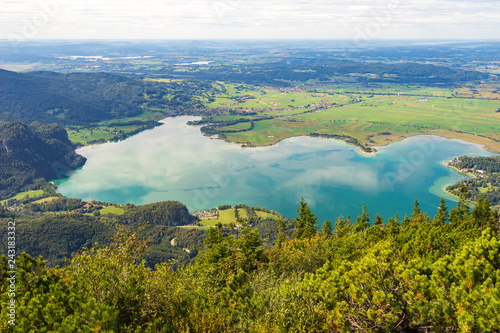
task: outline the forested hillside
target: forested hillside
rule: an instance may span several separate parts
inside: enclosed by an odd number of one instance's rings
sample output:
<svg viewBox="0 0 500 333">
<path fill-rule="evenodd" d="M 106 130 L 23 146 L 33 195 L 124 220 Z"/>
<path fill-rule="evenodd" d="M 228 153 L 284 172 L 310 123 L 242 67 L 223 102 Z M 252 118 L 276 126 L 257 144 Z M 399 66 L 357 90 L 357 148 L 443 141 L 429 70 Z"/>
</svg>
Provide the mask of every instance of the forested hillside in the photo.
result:
<svg viewBox="0 0 500 333">
<path fill-rule="evenodd" d="M 137 115 L 142 112 L 140 106 L 143 101 L 144 85 L 142 81 L 134 80 L 121 76 L 103 73 L 82 73 L 62 74 L 50 72 L 17 73 L 0 69 L 0 120 L 20 120 L 26 122 L 31 122 L 37 120 L 45 122 L 54 122 L 64 124 L 85 124 L 115 118 Z"/>
<path fill-rule="evenodd" d="M 20 122 L 6 122 L 0 124 L 0 199 L 6 198 L 14 194 L 28 184 L 32 184 L 35 179 L 42 178 L 49 179 L 63 176 L 64 172 L 82 166 L 85 162 L 85 158 L 75 153 L 74 148 L 68 138 L 66 131 L 60 126 L 55 124 L 49 125 L 35 122 L 28 126 Z"/>
<path fill-rule="evenodd" d="M 230 65 L 225 64 L 212 66 L 194 71 L 181 72 L 174 68 L 162 68 L 158 73 L 175 77 L 195 78 L 214 81 L 219 80 L 260 85 L 281 86 L 292 86 L 300 82 L 311 80 L 329 81 L 330 77 L 336 77 L 345 75 L 360 83 L 377 83 L 386 82 L 402 84 L 413 84 L 429 86 L 444 86 L 451 87 L 469 82 L 479 82 L 489 77 L 486 73 L 456 69 L 452 69 L 442 66 L 412 62 L 405 62 L 389 64 L 378 62 L 365 62 L 334 58 L 319 59 L 316 53 L 299 59 L 295 58 L 277 61 L 274 59 L 263 63 Z"/>
<path fill-rule="evenodd" d="M 191 262 L 198 252 L 198 247 L 202 246 L 206 231 L 197 229 L 188 229 L 172 227 L 175 225 L 180 226 L 192 223 L 196 220 L 188 211 L 185 205 L 174 201 L 168 201 L 140 206 L 126 205 L 122 215 L 111 214 L 101 215 L 94 212 L 90 215 L 85 213 L 72 211 L 83 207 L 86 203 L 78 199 L 69 199 L 62 196 L 44 203 L 33 203 L 24 205 L 23 210 L 7 211 L 0 204 L 0 221 L 10 218 L 16 220 L 16 232 L 18 239 L 16 246 L 19 252 L 23 251 L 35 257 L 42 255 L 48 262 L 49 266 L 63 265 L 64 259 L 70 257 L 83 247 L 90 248 L 97 242 L 101 246 L 110 244 L 110 238 L 121 225 L 148 225 L 145 229 L 140 232 L 140 236 L 149 239 L 150 250 L 145 258 L 149 267 L 153 267 L 158 263 L 174 259 L 178 260 L 182 265 Z M 2 223 L 0 227 L 0 238 L 7 239 L 7 223 Z M 0 243 L 0 253 L 7 253 L 7 243 Z M 170 243 L 175 238 L 175 246 Z"/>
<path fill-rule="evenodd" d="M 491 210 L 487 201 L 470 211 L 463 196 L 457 206 L 448 211 L 444 200 L 433 220 L 415 204 L 412 215 L 401 220 L 396 216 L 385 221 L 378 216 L 373 221 L 365 209 L 353 223 L 349 218 L 325 223 L 320 233 L 316 231 L 314 214 L 303 200 L 296 219 L 293 239 L 288 239 L 280 222 L 277 246 L 265 249 L 257 231 L 244 228 L 237 231 L 219 225 L 209 231 L 195 264 L 172 271 L 173 262 L 165 262 L 152 269 L 145 266 L 144 259 L 148 252 L 149 240 L 142 237 L 142 228 L 121 228 L 111 244 L 77 252 L 65 268 L 48 268 L 43 261 L 24 254 L 16 261 L 15 326 L 10 326 L 7 307 L 2 307 L 0 326 L 1 332 L 48 331 L 85 332 L 101 331 L 115 332 L 385 332 L 495 332 L 500 325 L 500 251 L 498 213 Z M 9 266 L 6 256 L 0 258 L 0 299 L 5 304 L 8 300 Z"/>
</svg>

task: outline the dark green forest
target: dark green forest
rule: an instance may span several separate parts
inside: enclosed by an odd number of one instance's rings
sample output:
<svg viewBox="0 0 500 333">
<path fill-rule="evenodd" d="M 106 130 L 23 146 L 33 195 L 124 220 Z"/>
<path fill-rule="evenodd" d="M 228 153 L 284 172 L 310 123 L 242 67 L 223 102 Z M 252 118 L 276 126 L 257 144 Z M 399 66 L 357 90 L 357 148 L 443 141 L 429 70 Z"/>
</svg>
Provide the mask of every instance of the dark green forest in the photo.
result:
<svg viewBox="0 0 500 333">
<path fill-rule="evenodd" d="M 217 64 L 204 69 L 189 72 L 184 75 L 173 68 L 165 67 L 157 71 L 149 71 L 153 73 L 158 73 L 176 78 L 182 77 L 213 81 L 221 80 L 242 83 L 285 87 L 310 80 L 329 81 L 330 77 L 358 74 L 351 77 L 356 82 L 368 84 L 386 82 L 404 84 L 413 84 L 431 86 L 442 86 L 451 87 L 468 82 L 478 82 L 488 78 L 489 74 L 473 71 L 469 71 L 430 64 L 424 64 L 412 62 L 404 62 L 388 64 L 380 62 L 365 62 L 334 58 L 326 58 L 320 59 L 317 54 L 310 54 L 305 57 L 280 60 L 272 60 L 261 63 L 243 64 Z M 366 77 L 366 72 L 373 75 Z"/>
<path fill-rule="evenodd" d="M 195 222 L 194 217 L 190 215 L 186 207 L 178 202 L 170 201 L 140 206 L 126 205 L 124 215 L 111 214 L 94 216 L 81 212 L 69 212 L 74 209 L 81 209 L 85 203 L 79 199 L 71 199 L 62 197 L 43 204 L 25 204 L 22 210 L 11 211 L 4 208 L 0 205 L 0 219 L 14 219 L 16 223 L 16 233 L 18 237 L 17 249 L 28 253 L 34 256 L 42 255 L 48 262 L 49 266 L 62 265 L 64 261 L 83 247 L 91 248 L 95 243 L 108 246 L 111 237 L 121 225 L 149 225 L 141 232 L 141 236 L 146 237 L 150 240 L 150 251 L 148 257 L 148 264 L 151 268 L 158 263 L 174 259 L 178 260 L 182 264 L 190 263 L 196 255 L 198 247 L 202 245 L 206 231 L 197 229 L 186 229 L 173 227 L 173 225 L 181 226 Z M 0 236 L 6 239 L 8 231 L 6 222 L 1 224 L 0 231 Z M 7 243 L 1 242 L 0 247 L 1 253 L 7 253 Z M 172 246 L 170 242 L 175 237 L 177 246 Z"/>
<path fill-rule="evenodd" d="M 140 104 L 143 100 L 144 87 L 141 81 L 131 79 L 121 76 L 102 73 L 83 73 L 61 74 L 53 72 L 42 72 L 20 73 L 0 70 L 0 120 L 18 120 L 29 122 L 36 120 L 47 122 L 55 122 L 65 124 L 82 124 L 120 117 L 136 115 L 141 114 Z"/>
<path fill-rule="evenodd" d="M 32 189 L 37 180 L 39 184 L 44 184 L 45 180 L 62 177 L 66 171 L 82 166 L 87 159 L 75 153 L 73 145 L 68 139 L 67 132 L 58 124 L 45 124 L 38 122 L 33 122 L 29 126 L 20 122 L 0 122 L 0 199 L 8 198 L 21 190 Z"/>
</svg>

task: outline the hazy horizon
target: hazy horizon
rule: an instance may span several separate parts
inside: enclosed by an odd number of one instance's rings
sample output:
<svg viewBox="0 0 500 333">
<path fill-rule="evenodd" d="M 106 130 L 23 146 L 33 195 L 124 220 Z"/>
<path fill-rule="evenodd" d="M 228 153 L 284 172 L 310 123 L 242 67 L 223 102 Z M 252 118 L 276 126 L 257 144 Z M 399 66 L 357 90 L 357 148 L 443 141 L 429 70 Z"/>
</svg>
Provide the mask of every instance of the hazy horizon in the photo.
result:
<svg viewBox="0 0 500 333">
<path fill-rule="evenodd" d="M 313 40 L 493 40 L 499 39 L 500 23 L 500 9 L 493 0 L 441 0 L 435 1 L 425 0 L 418 3 L 409 3 L 398 0 L 373 0 L 337 1 L 317 0 L 305 1 L 299 0 L 266 2 L 261 0 L 184 0 L 146 0 L 139 3 L 131 0 L 109 0 L 77 2 L 69 0 L 42 0 L 30 2 L 18 0 L 0 0 L 2 11 L 0 15 L 0 39 L 11 40 L 149 40 L 276 40 L 284 39 Z"/>
</svg>

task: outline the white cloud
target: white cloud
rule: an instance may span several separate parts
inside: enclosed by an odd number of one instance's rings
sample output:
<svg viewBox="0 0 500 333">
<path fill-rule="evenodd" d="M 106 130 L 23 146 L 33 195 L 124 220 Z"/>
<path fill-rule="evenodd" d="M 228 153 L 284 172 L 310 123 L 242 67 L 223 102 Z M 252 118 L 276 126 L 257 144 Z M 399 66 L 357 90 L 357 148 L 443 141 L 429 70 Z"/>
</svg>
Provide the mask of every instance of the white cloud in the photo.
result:
<svg viewBox="0 0 500 333">
<path fill-rule="evenodd" d="M 11 35 L 26 36 L 30 30 L 29 38 L 241 38 L 353 38 L 357 31 L 371 30 L 369 38 L 497 38 L 500 30 L 500 8 L 496 1 L 426 0 L 411 2 L 400 0 L 360 0 L 348 1 L 314 0 L 308 1 L 286 0 L 144 0 L 140 1 L 124 0 L 43 0 L 36 1 L 15 0 L 0 0 L 0 38 L 7 38 Z"/>
</svg>

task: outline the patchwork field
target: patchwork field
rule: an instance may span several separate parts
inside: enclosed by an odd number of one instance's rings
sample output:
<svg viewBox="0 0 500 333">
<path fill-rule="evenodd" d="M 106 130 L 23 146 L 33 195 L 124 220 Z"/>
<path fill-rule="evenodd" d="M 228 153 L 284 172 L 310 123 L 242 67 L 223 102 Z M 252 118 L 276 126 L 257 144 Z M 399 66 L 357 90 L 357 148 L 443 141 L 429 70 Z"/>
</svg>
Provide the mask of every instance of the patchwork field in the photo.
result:
<svg viewBox="0 0 500 333">
<path fill-rule="evenodd" d="M 492 152 L 500 152 L 500 96 L 493 92 L 493 88 L 470 88 L 448 89 L 383 85 L 371 88 L 353 84 L 324 87 L 302 91 L 298 88 L 282 90 L 244 85 L 224 84 L 225 92 L 217 96 L 214 101 L 206 105 L 213 107 L 225 107 L 238 110 L 246 121 L 238 122 L 238 116 L 223 115 L 211 117 L 215 124 L 220 123 L 220 127 L 212 126 L 229 141 L 245 145 L 258 146 L 271 145 L 287 137 L 312 134 L 327 135 L 337 135 L 353 138 L 352 143 L 365 148 L 384 145 L 418 134 L 435 134 L 450 138 L 458 138 L 483 145 Z M 487 98 L 472 98 L 477 91 L 477 96 L 490 96 Z M 253 127 L 248 119 L 254 120 Z M 226 125 L 231 119 L 234 124 Z"/>
</svg>

